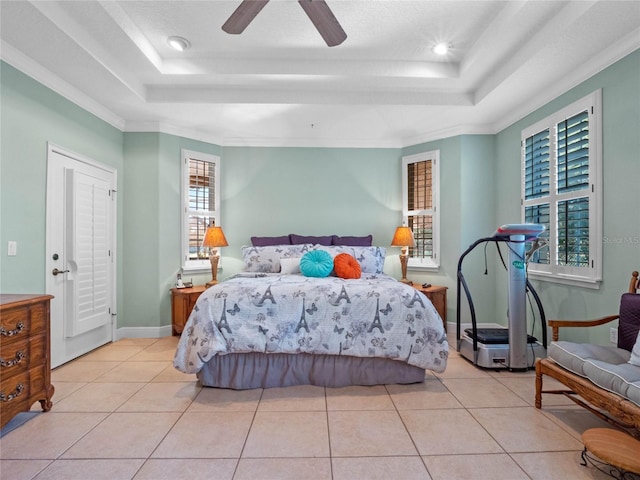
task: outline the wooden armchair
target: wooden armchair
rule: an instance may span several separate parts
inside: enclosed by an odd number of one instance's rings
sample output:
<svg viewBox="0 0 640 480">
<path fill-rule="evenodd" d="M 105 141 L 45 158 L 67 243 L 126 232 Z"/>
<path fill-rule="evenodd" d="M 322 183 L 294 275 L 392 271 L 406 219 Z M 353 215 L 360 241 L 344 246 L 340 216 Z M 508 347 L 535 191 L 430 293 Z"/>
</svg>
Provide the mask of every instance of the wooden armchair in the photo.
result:
<svg viewBox="0 0 640 480">
<path fill-rule="evenodd" d="M 629 399 L 600 387 L 583 376 L 574 373 L 559 364 L 551 358 L 536 360 L 536 382 L 535 405 L 537 409 L 542 407 L 542 393 L 564 395 L 577 404 L 585 408 L 612 425 L 629 430 L 635 436 L 640 437 L 640 406 Z M 571 327 L 590 327 L 604 324 L 620 318 L 620 314 L 603 317 L 596 320 L 584 321 L 568 320 L 549 320 L 548 324 L 552 329 L 552 341 L 558 342 L 560 328 Z M 569 388 L 560 390 L 543 390 L 543 375 L 548 375 Z M 638 272 L 634 270 L 628 289 L 628 293 L 636 294 L 638 286 Z M 629 347 L 629 340 L 625 338 L 626 345 L 621 345 L 620 339 L 618 346 L 630 351 L 633 347 L 633 341 Z M 637 323 L 634 327 L 637 333 Z M 632 297 L 635 303 L 636 298 Z"/>
<path fill-rule="evenodd" d="M 586 321 L 582 320 L 574 321 L 576 320 L 548 320 L 548 325 L 552 330 L 552 341 L 559 341 L 559 328 L 564 327 L 588 327 L 601 325 L 610 322 L 619 318 L 618 314 L 614 315 L 606 316 L 599 319 Z M 632 274 L 628 289 L 628 293 L 636 293 L 636 289 L 638 284 L 639 271 L 633 271 Z"/>
</svg>

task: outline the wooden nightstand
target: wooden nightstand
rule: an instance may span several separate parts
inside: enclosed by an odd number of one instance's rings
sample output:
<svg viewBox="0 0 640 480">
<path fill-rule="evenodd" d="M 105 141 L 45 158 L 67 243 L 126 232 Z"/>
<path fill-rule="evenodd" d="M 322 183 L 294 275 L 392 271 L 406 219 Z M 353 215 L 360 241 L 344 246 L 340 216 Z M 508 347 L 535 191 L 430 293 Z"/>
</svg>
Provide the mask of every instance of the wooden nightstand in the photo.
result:
<svg viewBox="0 0 640 480">
<path fill-rule="evenodd" d="M 206 289 L 206 285 L 199 285 L 188 288 L 175 288 L 171 289 L 172 303 L 172 334 L 177 335 L 181 334 L 188 318 L 198 298 Z"/>
<path fill-rule="evenodd" d="M 442 319 L 445 332 L 447 331 L 446 313 L 447 311 L 447 301 L 446 296 L 448 287 L 434 285 L 425 288 L 420 284 L 412 283 L 412 286 L 426 295 L 431 301 L 435 307 Z"/>
</svg>

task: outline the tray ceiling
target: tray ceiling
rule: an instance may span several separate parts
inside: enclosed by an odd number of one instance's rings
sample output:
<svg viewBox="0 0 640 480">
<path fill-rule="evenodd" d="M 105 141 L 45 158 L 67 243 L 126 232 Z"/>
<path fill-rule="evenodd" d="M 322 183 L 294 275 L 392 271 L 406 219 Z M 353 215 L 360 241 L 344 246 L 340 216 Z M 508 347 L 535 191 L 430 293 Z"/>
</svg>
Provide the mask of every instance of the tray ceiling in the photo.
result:
<svg viewBox="0 0 640 480">
<path fill-rule="evenodd" d="M 161 131 L 226 145 L 329 146 L 399 147 L 462 133 L 495 133 L 640 46 L 640 1 L 482 1 L 326 0 L 348 36 L 340 46 L 328 47 L 295 0 L 271 0 L 241 35 L 229 35 L 220 28 L 241 1 L 106 1 L 83 0 L 79 1 L 0 1 L 1 58 L 124 131 Z M 173 50 L 166 41 L 172 35 L 182 36 L 192 44 L 184 53 Z M 452 47 L 446 56 L 437 56 L 431 48 L 442 40 Z"/>
</svg>

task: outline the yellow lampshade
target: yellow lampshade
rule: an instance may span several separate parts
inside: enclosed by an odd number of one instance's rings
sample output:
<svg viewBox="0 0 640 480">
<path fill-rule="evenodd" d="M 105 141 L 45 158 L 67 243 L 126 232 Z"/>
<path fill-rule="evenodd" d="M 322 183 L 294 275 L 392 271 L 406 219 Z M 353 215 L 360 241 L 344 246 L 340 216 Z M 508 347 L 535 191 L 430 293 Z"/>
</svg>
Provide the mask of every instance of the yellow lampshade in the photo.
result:
<svg viewBox="0 0 640 480">
<path fill-rule="evenodd" d="M 228 246 L 228 243 L 223 232 L 222 228 L 218 226 L 210 226 L 207 230 L 205 236 L 203 240 L 202 246 L 212 248 Z"/>
<path fill-rule="evenodd" d="M 391 242 L 391 246 L 411 247 L 415 247 L 415 242 L 412 230 L 406 226 L 398 226 Z"/>
</svg>

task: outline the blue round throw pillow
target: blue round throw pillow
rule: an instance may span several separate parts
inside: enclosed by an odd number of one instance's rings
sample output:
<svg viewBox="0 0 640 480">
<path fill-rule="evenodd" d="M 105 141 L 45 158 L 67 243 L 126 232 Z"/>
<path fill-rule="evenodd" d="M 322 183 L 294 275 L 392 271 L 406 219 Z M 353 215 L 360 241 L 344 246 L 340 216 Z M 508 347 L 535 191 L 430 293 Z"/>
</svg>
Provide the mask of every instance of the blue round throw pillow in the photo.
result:
<svg viewBox="0 0 640 480">
<path fill-rule="evenodd" d="M 327 277 L 333 269 L 333 258 L 329 253 L 323 250 L 313 250 L 306 253 L 300 260 L 300 270 L 303 275 L 309 277 Z"/>
</svg>

